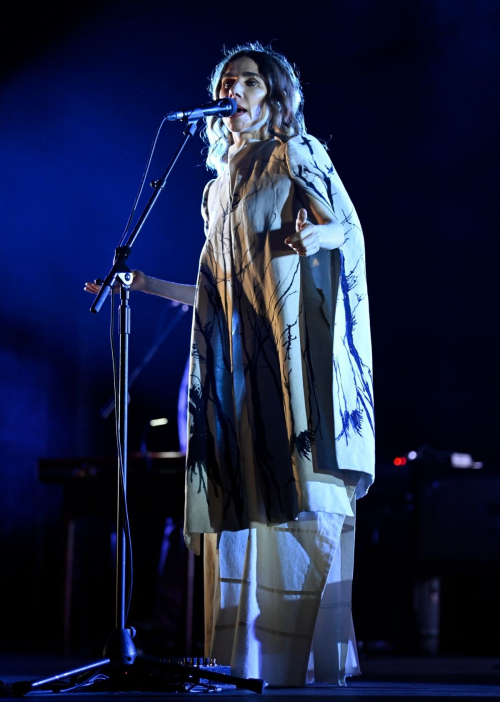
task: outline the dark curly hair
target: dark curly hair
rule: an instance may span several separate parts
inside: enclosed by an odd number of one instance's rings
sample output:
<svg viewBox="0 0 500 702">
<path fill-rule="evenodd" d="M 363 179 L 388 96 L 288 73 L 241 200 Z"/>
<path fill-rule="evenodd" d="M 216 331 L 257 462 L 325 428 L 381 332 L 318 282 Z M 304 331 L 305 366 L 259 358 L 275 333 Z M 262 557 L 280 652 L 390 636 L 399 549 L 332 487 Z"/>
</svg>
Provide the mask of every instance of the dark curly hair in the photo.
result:
<svg viewBox="0 0 500 702">
<path fill-rule="evenodd" d="M 209 91 L 213 99 L 218 99 L 223 75 L 232 61 L 244 56 L 254 60 L 266 84 L 267 94 L 265 99 L 269 110 L 268 130 L 270 135 L 286 142 L 292 135 L 305 133 L 303 114 L 303 96 L 297 69 L 281 54 L 270 47 L 264 47 L 257 42 L 238 46 L 231 50 L 225 51 L 225 55 L 213 71 L 209 86 Z M 207 120 L 204 136 L 208 143 L 207 168 L 214 170 L 218 173 L 222 172 L 226 163 L 229 146 L 233 143 L 232 135 L 224 124 L 222 117 L 212 117 Z"/>
</svg>

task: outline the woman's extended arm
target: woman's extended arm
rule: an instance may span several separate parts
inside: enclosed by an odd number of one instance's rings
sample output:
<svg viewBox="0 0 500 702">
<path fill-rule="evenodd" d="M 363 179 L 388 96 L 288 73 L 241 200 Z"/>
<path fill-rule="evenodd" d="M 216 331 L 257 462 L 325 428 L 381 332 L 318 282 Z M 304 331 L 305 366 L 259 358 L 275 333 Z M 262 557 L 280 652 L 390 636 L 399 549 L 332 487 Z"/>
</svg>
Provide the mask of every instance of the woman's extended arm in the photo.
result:
<svg viewBox="0 0 500 702">
<path fill-rule="evenodd" d="M 176 283 L 151 277 L 143 274 L 145 280 L 144 287 L 138 288 L 144 292 L 173 300 L 190 305 L 194 305 L 196 286 Z"/>
<path fill-rule="evenodd" d="M 134 277 L 131 286 L 131 290 L 138 290 L 165 298 L 177 301 L 183 304 L 194 305 L 196 286 L 176 283 L 154 278 L 143 273 L 142 271 L 134 270 L 132 273 Z M 93 294 L 97 294 L 101 287 L 96 283 L 87 282 L 84 289 Z"/>
</svg>

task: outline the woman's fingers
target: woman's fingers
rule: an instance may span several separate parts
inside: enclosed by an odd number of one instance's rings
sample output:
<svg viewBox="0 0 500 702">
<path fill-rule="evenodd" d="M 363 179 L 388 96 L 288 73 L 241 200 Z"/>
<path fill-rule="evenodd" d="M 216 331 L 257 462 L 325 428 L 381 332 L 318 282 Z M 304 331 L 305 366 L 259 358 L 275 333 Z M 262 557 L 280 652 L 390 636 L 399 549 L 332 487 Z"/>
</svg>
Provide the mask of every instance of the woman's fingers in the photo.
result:
<svg viewBox="0 0 500 702">
<path fill-rule="evenodd" d="M 295 250 L 300 255 L 310 256 L 319 250 L 319 236 L 316 225 L 306 221 L 303 213 L 307 214 L 305 209 L 301 209 L 297 218 L 297 227 L 300 226 L 296 234 L 289 237 L 285 240 L 285 243 Z"/>
<path fill-rule="evenodd" d="M 315 226 L 308 223 L 304 223 L 304 228 L 295 234 L 290 236 L 286 238 L 284 243 L 288 245 L 292 245 L 296 243 L 304 240 L 304 239 L 310 232 L 308 228 Z"/>
<path fill-rule="evenodd" d="M 95 295 L 98 294 L 102 286 L 100 282 L 98 283 L 94 281 L 95 282 L 86 282 L 85 287 L 84 285 L 84 290 Z M 114 292 L 119 292 L 119 285 L 117 284 L 113 287 Z"/>
<path fill-rule="evenodd" d="M 144 290 L 146 285 L 146 277 L 142 271 L 138 270 L 132 270 L 133 279 L 130 288 L 132 290 Z M 93 294 L 98 294 L 101 288 L 101 280 L 97 281 L 91 282 L 86 282 L 84 289 L 86 291 Z M 119 292 L 120 288 L 119 282 L 114 285 L 113 291 L 116 293 Z"/>
<path fill-rule="evenodd" d="M 304 238 L 310 234 L 310 228 L 315 226 L 307 221 L 307 211 L 305 208 L 301 208 L 297 215 L 295 226 L 296 230 L 296 234 L 288 237 L 285 240 L 285 244 L 290 245 L 295 248 L 293 244 L 299 243 L 304 240 Z"/>
<path fill-rule="evenodd" d="M 298 213 L 296 221 L 296 232 L 302 231 L 300 230 L 303 229 L 304 225 L 307 224 L 307 211 L 305 208 L 301 208 Z"/>
</svg>

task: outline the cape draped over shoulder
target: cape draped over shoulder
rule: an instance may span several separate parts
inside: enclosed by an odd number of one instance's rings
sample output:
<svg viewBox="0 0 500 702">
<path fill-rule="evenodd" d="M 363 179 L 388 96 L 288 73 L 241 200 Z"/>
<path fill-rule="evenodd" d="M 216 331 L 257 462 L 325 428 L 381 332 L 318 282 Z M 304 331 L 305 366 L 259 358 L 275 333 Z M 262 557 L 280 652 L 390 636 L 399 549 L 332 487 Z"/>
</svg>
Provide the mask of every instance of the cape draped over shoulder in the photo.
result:
<svg viewBox="0 0 500 702">
<path fill-rule="evenodd" d="M 348 505 L 354 490 L 359 497 L 365 494 L 374 478 L 374 423 L 370 333 L 363 235 L 355 209 L 321 142 L 309 135 L 298 135 L 283 143 L 275 139 L 246 142 L 229 156 L 227 169 L 205 187 L 202 204 L 206 241 L 201 253 L 192 328 L 189 399 L 185 534 L 188 545 L 196 549 L 192 535 L 246 529 L 254 516 L 248 502 L 248 478 L 242 446 L 252 446 L 252 468 L 268 525 L 295 519 L 299 513 L 325 511 L 352 514 Z M 323 250 L 308 258 L 300 257 L 283 241 L 294 232 L 298 210 L 316 199 L 342 224 L 345 239 L 340 249 Z M 319 359 L 313 306 L 318 303 L 330 336 L 320 349 L 322 357 L 331 359 L 328 373 L 318 373 Z M 330 408 L 324 407 L 325 377 Z M 246 406 L 246 422 L 242 424 L 242 404 Z"/>
</svg>

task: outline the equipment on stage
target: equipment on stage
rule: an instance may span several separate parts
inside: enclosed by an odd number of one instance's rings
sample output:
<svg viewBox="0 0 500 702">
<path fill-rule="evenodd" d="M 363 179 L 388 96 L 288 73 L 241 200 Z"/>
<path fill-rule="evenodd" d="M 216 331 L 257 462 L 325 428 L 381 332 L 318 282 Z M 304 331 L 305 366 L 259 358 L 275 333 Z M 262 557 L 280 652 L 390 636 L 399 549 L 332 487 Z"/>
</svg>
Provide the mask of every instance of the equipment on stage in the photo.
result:
<svg viewBox="0 0 500 702">
<path fill-rule="evenodd" d="M 479 591 L 484 613 L 496 609 L 500 575 L 497 556 L 500 551 L 500 533 L 498 516 L 500 512 L 500 473 L 469 454 L 434 449 L 429 446 L 421 446 L 417 450 L 401 453 L 390 461 L 377 461 L 377 479 L 357 512 L 356 568 L 358 577 L 353 584 L 358 638 L 365 644 L 364 651 L 387 650 L 450 654 L 485 653 L 497 649 L 499 640 L 496 628 L 478 624 L 477 598 Z M 379 575 L 372 583 L 372 602 L 358 595 L 362 582 L 372 577 L 375 571 Z"/>
</svg>

